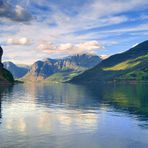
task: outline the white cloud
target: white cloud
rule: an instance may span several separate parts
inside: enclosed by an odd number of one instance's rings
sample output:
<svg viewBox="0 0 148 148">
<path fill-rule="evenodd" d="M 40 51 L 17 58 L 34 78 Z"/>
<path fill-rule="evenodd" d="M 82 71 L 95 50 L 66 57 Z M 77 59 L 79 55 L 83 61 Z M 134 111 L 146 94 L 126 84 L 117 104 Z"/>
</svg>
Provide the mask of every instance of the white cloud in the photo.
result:
<svg viewBox="0 0 148 148">
<path fill-rule="evenodd" d="M 30 45 L 30 43 L 31 43 L 29 39 L 25 37 L 23 37 L 18 39 L 14 38 L 8 38 L 6 42 L 6 44 L 11 45 Z"/>
<path fill-rule="evenodd" d="M 148 26 L 140 21 L 138 24 L 134 24 L 130 26 L 126 25 L 118 25 L 121 23 L 133 21 L 127 14 L 130 11 L 136 10 L 138 12 L 141 8 L 143 9 L 147 6 L 148 2 L 147 0 L 123 0 L 125 1 L 117 0 L 92 0 L 88 1 L 79 7 L 76 7 L 76 13 L 72 16 L 69 15 L 69 12 L 65 13 L 64 12 L 59 5 L 50 4 L 50 1 L 44 0 L 31 0 L 30 2 L 36 3 L 42 7 L 46 5 L 52 12 L 46 13 L 41 10 L 33 9 L 34 14 L 36 19 L 33 19 L 30 24 L 20 23 L 18 22 L 27 22 L 32 19 L 32 15 L 30 15 L 28 7 L 24 9 L 26 0 L 18 1 L 18 5 L 14 6 L 12 11 L 12 6 L 13 5 L 9 6 L 10 10 L 5 8 L 3 14 L 0 7 L 0 22 L 5 24 L 3 25 L 0 24 L 0 28 L 1 37 L 0 42 L 2 43 L 7 40 L 7 46 L 5 52 L 6 55 L 10 57 L 10 52 L 6 50 L 10 48 L 17 57 L 21 55 L 19 51 L 23 54 L 26 49 L 26 46 L 21 45 L 31 45 L 27 46 L 28 50 L 26 55 L 31 54 L 32 61 L 38 59 L 40 55 L 44 56 L 50 54 L 49 56 L 55 54 L 71 54 L 79 52 L 95 52 L 99 49 L 103 49 L 101 44 L 91 40 L 96 40 L 104 44 L 104 46 L 117 45 L 116 42 L 112 42 L 112 40 L 124 40 L 119 37 L 118 34 L 134 33 L 138 31 L 142 31 L 146 30 L 142 35 L 147 33 Z M 98 27 L 105 27 L 115 25 L 112 29 L 112 27 L 107 28 L 104 30 Z M 13 14 L 13 15 L 8 16 L 5 14 Z M 147 17 L 145 16 L 141 19 L 146 19 Z M 52 26 L 49 24 L 56 24 Z M 89 30 L 94 29 L 93 32 Z M 18 45 L 12 47 L 11 45 Z M 10 36 L 9 40 L 6 39 Z M 133 18 L 135 21 L 137 18 Z M 126 38 L 127 41 L 130 38 Z M 25 59 L 29 59 L 25 57 Z M 13 13 L 6 13 L 11 12 Z"/>
<path fill-rule="evenodd" d="M 84 52 L 93 53 L 95 52 L 95 50 L 99 49 L 103 49 L 104 47 L 96 41 L 89 41 L 81 43 L 75 44 L 68 43 L 56 45 L 52 43 L 48 42 L 44 42 L 46 41 L 43 42 L 38 45 L 38 49 L 43 50 L 41 51 L 46 52 L 52 54 L 67 54 L 65 55 L 69 54 L 82 53 Z"/>
<path fill-rule="evenodd" d="M 85 50 L 85 49 L 90 50 L 99 49 L 104 47 L 96 41 L 86 41 L 88 42 L 79 43 L 81 44 L 76 44 L 76 46 L 78 49 Z"/>
</svg>

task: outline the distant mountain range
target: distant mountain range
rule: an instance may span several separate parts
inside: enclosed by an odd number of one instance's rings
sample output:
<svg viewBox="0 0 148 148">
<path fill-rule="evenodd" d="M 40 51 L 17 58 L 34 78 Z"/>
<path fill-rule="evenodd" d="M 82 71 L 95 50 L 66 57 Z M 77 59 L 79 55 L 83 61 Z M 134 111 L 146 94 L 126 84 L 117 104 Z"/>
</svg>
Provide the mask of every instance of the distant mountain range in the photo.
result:
<svg viewBox="0 0 148 148">
<path fill-rule="evenodd" d="M 118 54 L 112 56 L 104 60 L 100 63 L 91 69 L 90 69 L 79 75 L 71 79 L 69 82 L 76 83 L 96 82 L 104 81 L 123 80 L 148 80 L 148 41 L 145 41 L 132 48 L 125 52 Z"/>
<path fill-rule="evenodd" d="M 21 78 L 22 77 L 27 74 L 27 73 L 29 70 L 29 66 L 25 65 L 17 65 L 11 62 L 4 62 L 3 64 L 5 69 L 9 70 L 13 75 L 15 79 Z"/>
<path fill-rule="evenodd" d="M 84 83 L 89 82 L 111 81 L 122 80 L 148 80 L 148 41 L 145 41 L 132 48 L 125 52 L 111 56 L 108 58 L 104 60 L 102 60 L 99 56 L 90 54 L 78 54 L 70 56 L 60 59 L 50 59 L 50 58 L 40 61 L 35 62 L 34 64 L 30 66 L 22 65 L 15 65 L 14 63 L 10 62 L 4 62 L 4 64 L 3 65 L 0 60 L 0 78 L 1 80 L 3 76 L 2 75 L 2 70 L 5 74 L 4 73 L 3 75 L 8 75 L 12 80 L 11 74 L 7 71 L 8 69 L 12 73 L 14 77 L 15 78 L 21 78 L 21 80 L 26 81 L 41 81 L 52 82 L 50 81 L 59 82 Z M 3 69 L 6 68 L 7 70 Z M 1 61 L 1 56 L 0 59 Z"/>
<path fill-rule="evenodd" d="M 48 58 L 44 60 L 35 62 L 34 64 L 29 67 L 30 66 L 22 65 L 17 65 L 11 62 L 4 62 L 4 67 L 9 70 L 13 74 L 14 78 L 20 78 L 24 81 L 38 81 L 42 80 L 51 81 L 59 81 L 61 82 L 69 80 L 73 77 L 79 74 L 88 69 L 93 67 L 103 60 L 99 57 L 99 56 L 91 54 L 78 54 L 74 55 L 59 59 L 52 59 Z"/>
</svg>

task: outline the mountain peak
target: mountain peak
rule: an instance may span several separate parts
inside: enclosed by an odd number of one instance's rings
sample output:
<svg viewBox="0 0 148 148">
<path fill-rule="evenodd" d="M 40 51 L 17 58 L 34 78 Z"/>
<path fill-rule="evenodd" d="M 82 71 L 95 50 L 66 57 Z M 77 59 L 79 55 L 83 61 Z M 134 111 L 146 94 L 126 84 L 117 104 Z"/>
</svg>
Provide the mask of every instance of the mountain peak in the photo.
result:
<svg viewBox="0 0 148 148">
<path fill-rule="evenodd" d="M 130 49 L 139 50 L 148 50 L 148 49 L 144 48 L 147 46 L 148 48 L 148 40 L 142 42 L 138 44 L 137 44 Z"/>
<path fill-rule="evenodd" d="M 48 58 L 42 61 L 38 61 L 33 64 L 30 69 L 25 79 L 30 79 L 34 78 L 36 80 L 46 79 L 48 77 L 52 75 L 57 73 L 61 73 L 65 75 L 68 73 L 77 72 L 75 73 L 81 72 L 85 70 L 93 67 L 97 65 L 101 60 L 101 58 L 96 55 L 84 54 L 76 54 L 74 55 L 68 56 L 64 58 L 58 59 L 54 59 Z"/>
<path fill-rule="evenodd" d="M 86 71 L 78 76 L 75 77 L 70 81 L 76 83 L 85 82 L 89 82 L 103 81 L 119 79 L 125 79 L 123 78 L 130 79 L 138 79 L 143 80 L 148 79 L 148 41 L 145 41 L 128 50 L 122 53 L 110 56 L 110 57 L 104 60 L 93 68 L 89 70 Z"/>
<path fill-rule="evenodd" d="M 12 74 L 13 74 L 14 78 L 19 78 L 23 76 L 28 72 L 29 68 L 28 66 L 23 66 L 14 64 L 13 62 L 8 61 L 3 63 L 5 69 L 9 70 Z"/>
<path fill-rule="evenodd" d="M 70 57 L 74 57 L 77 56 L 81 57 L 82 56 L 94 56 L 99 57 L 99 56 L 93 53 L 75 53 L 77 54 L 70 55 L 64 58 Z"/>
</svg>

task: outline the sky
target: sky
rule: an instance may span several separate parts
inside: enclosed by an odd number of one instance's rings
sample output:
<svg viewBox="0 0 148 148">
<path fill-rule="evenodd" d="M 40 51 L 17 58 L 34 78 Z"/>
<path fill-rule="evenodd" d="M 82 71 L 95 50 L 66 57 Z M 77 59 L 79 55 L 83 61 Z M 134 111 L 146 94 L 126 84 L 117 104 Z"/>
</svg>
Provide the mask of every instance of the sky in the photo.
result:
<svg viewBox="0 0 148 148">
<path fill-rule="evenodd" d="M 0 0 L 0 44 L 4 50 L 3 61 L 11 61 L 17 64 L 31 64 L 36 61 L 47 58 L 60 58 L 69 55 L 84 53 L 96 54 L 104 58 L 114 54 L 122 52 L 127 50 L 135 45 L 148 39 L 148 0 Z"/>
</svg>

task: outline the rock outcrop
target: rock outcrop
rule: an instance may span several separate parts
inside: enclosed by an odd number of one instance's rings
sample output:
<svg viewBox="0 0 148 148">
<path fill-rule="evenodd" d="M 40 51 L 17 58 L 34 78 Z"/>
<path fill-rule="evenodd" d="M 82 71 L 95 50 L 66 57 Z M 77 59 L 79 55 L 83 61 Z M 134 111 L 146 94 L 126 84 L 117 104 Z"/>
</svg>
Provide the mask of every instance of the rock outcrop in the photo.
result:
<svg viewBox="0 0 148 148">
<path fill-rule="evenodd" d="M 3 67 L 2 60 L 3 50 L 0 46 L 0 69 L 4 68 Z"/>
<path fill-rule="evenodd" d="M 14 84 L 12 83 L 14 83 L 14 79 L 12 75 L 9 71 L 4 68 L 3 67 L 2 60 L 3 50 L 0 46 L 0 85 Z"/>
</svg>

